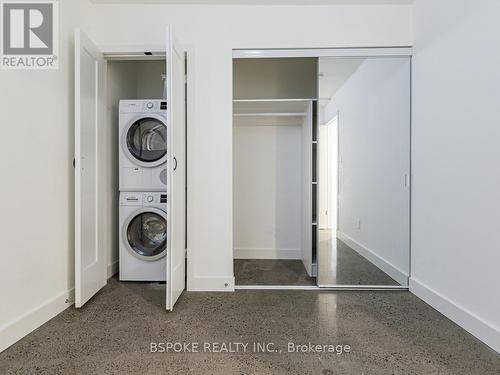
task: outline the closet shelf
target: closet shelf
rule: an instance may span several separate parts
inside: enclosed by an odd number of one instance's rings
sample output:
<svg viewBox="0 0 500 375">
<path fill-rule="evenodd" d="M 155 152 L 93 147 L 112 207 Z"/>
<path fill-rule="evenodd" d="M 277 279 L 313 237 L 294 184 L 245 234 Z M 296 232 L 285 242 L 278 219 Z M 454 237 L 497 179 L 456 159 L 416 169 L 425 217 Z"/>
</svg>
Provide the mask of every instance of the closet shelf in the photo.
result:
<svg viewBox="0 0 500 375">
<path fill-rule="evenodd" d="M 269 101 L 261 102 L 234 101 L 233 104 L 233 115 L 242 117 L 245 116 L 291 116 L 297 117 L 298 116 L 305 116 L 310 106 L 309 101 L 281 101 L 273 102 Z"/>
<path fill-rule="evenodd" d="M 233 101 L 233 125 L 237 127 L 248 126 L 289 126 L 302 125 L 309 112 L 311 107 L 310 100 L 283 100 L 237 99 Z"/>
</svg>

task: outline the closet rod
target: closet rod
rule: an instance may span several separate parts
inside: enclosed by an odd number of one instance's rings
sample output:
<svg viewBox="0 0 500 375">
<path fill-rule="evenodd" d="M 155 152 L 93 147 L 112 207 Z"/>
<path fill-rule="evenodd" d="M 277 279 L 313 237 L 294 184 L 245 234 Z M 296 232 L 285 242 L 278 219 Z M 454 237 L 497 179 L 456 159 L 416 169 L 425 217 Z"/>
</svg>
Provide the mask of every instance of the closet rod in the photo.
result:
<svg viewBox="0 0 500 375">
<path fill-rule="evenodd" d="M 247 103 L 254 102 L 299 102 L 312 101 L 319 100 L 316 98 L 295 98 L 285 99 L 281 98 L 283 99 L 233 99 L 234 104 L 235 103 L 244 103 L 249 102 Z"/>
<path fill-rule="evenodd" d="M 299 112 L 283 113 L 279 112 L 281 113 L 234 113 L 233 116 L 238 117 L 262 117 L 266 116 L 275 117 L 284 117 L 289 116 L 293 117 L 302 116 L 306 116 L 307 114 L 308 113 Z"/>
</svg>

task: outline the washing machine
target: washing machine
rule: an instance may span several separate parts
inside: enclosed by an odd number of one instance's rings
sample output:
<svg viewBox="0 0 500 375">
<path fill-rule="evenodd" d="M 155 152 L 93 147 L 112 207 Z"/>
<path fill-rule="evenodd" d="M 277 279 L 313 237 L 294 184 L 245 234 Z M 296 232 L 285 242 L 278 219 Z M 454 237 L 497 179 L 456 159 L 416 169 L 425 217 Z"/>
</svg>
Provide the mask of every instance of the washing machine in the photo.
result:
<svg viewBox="0 0 500 375">
<path fill-rule="evenodd" d="M 120 240 L 119 245 L 119 280 L 124 281 L 166 281 L 166 257 L 168 237 L 167 195 L 159 192 L 120 192 L 119 221 Z"/>
<path fill-rule="evenodd" d="M 119 190 L 135 192 L 143 191 L 147 192 L 160 191 L 166 191 L 167 181 L 168 143 L 167 110 L 167 104 L 166 100 L 121 100 L 119 106 Z"/>
</svg>

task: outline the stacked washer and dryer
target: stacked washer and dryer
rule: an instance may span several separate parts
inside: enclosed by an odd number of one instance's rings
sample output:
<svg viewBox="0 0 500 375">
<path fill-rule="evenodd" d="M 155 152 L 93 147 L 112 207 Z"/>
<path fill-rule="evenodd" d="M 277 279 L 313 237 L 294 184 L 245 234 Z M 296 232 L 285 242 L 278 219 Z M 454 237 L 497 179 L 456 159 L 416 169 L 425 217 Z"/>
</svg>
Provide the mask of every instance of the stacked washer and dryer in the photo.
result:
<svg viewBox="0 0 500 375">
<path fill-rule="evenodd" d="M 120 192 L 119 213 L 119 279 L 123 281 L 166 281 L 166 261 L 167 243 L 169 235 L 168 230 L 167 206 L 168 146 L 167 105 L 166 100 L 121 100 L 119 104 L 119 188 Z"/>
</svg>

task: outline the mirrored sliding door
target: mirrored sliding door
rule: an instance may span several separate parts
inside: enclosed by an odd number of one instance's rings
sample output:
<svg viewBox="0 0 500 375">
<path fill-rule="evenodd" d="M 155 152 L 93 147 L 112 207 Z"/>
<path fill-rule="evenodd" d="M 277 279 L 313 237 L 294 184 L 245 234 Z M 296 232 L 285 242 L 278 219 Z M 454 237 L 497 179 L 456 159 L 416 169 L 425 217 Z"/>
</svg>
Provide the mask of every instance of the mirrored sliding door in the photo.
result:
<svg viewBox="0 0 500 375">
<path fill-rule="evenodd" d="M 320 57 L 318 64 L 318 87 L 319 99 L 318 137 L 316 159 L 318 165 L 317 190 L 317 238 L 318 275 L 316 283 L 320 286 L 396 287 L 408 285 L 410 250 L 410 73 L 411 61 L 409 57 Z"/>
</svg>

